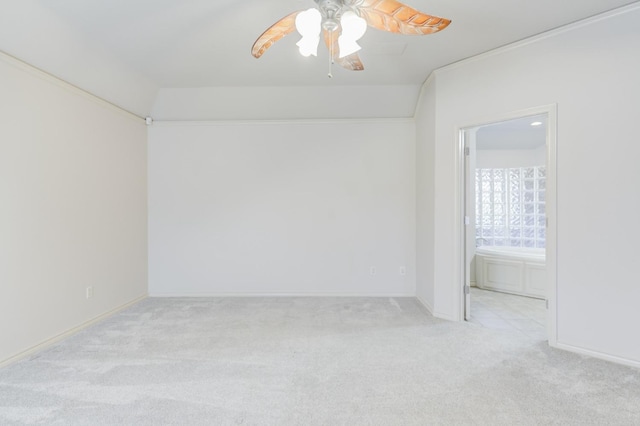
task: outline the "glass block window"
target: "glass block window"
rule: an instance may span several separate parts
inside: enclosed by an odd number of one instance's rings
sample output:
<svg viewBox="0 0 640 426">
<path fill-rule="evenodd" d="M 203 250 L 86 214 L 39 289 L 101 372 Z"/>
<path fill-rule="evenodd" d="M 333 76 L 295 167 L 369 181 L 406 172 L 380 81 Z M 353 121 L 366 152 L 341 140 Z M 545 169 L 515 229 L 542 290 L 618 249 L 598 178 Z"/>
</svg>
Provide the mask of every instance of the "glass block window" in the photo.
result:
<svg viewBox="0 0 640 426">
<path fill-rule="evenodd" d="M 501 246 L 539 248 L 544 248 L 546 239 L 545 214 L 546 177 L 544 166 L 535 167 L 498 169 L 476 169 L 476 246 Z"/>
</svg>

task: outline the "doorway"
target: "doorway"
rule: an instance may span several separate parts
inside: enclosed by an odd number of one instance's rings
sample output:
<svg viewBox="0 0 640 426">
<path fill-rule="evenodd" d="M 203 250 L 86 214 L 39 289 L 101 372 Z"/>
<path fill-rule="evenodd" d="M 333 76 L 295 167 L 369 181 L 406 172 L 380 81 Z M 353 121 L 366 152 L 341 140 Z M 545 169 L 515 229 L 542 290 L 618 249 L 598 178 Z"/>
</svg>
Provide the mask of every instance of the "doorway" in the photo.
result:
<svg viewBox="0 0 640 426">
<path fill-rule="evenodd" d="M 555 343 L 555 192 L 555 105 L 508 115 L 498 119 L 460 128 L 460 139 L 462 162 L 462 257 L 463 261 L 462 310 L 465 320 L 481 323 L 491 328 L 508 329 L 512 328 L 532 336 L 548 338 L 551 343 Z"/>
</svg>

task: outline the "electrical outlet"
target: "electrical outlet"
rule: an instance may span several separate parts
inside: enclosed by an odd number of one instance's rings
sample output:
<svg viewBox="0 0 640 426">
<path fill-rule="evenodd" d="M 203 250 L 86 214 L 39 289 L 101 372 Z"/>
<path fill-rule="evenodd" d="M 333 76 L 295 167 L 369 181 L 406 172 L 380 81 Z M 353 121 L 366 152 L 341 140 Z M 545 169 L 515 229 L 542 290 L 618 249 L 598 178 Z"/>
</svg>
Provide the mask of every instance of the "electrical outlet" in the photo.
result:
<svg viewBox="0 0 640 426">
<path fill-rule="evenodd" d="M 399 269 L 399 273 L 401 276 L 405 276 L 406 274 L 406 267 L 404 266 L 400 266 Z"/>
<path fill-rule="evenodd" d="M 371 276 L 375 276 L 377 272 L 376 267 L 373 267 L 373 265 L 370 269 L 370 274 Z"/>
<path fill-rule="evenodd" d="M 93 288 L 94 287 L 90 286 L 86 288 L 86 299 L 89 299 L 93 297 Z"/>
</svg>

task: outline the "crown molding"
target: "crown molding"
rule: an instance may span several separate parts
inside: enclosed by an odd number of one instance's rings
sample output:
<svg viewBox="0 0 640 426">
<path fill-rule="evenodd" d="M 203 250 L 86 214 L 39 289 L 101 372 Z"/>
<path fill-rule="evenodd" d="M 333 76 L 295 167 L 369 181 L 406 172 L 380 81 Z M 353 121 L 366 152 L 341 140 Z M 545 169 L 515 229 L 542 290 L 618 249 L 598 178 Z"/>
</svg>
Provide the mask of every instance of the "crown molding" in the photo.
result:
<svg viewBox="0 0 640 426">
<path fill-rule="evenodd" d="M 596 23 L 640 9 L 640 1 L 624 6 L 587 18 L 523 39 L 488 51 L 444 66 L 436 69 L 431 73 L 423 85 L 427 85 L 434 76 L 442 72 L 447 71 L 478 61 L 507 52 L 557 36 L 581 28 L 596 24 Z"/>
<path fill-rule="evenodd" d="M 23 61 L 5 52 L 0 51 L 0 61 L 40 79 L 59 87 L 69 92 L 76 94 L 101 106 L 125 116 L 136 121 L 145 122 L 145 118 L 137 115 L 115 104 L 93 94 L 85 90 L 47 72 Z"/>
<path fill-rule="evenodd" d="M 164 121 L 162 120 L 154 120 L 152 126 L 165 127 L 182 127 L 187 126 L 191 127 L 208 126 L 227 126 L 250 125 L 320 125 L 365 124 L 369 125 L 374 124 L 414 124 L 414 117 L 407 118 L 351 118 L 329 119 L 285 119 L 263 120 L 215 120 L 193 121 L 171 120 Z"/>
</svg>

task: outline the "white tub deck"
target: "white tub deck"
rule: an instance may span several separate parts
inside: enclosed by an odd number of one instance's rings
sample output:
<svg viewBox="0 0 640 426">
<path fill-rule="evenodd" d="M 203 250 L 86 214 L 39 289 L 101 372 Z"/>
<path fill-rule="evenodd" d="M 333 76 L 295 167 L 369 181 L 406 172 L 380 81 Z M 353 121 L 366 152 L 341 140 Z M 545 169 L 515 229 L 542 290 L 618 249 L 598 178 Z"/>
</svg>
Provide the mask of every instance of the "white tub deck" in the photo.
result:
<svg viewBox="0 0 640 426">
<path fill-rule="evenodd" d="M 545 299 L 547 280 L 546 273 L 545 249 L 537 249 L 502 247 L 478 247 L 475 254 L 476 274 L 476 285 L 481 288 Z"/>
</svg>

